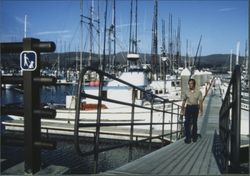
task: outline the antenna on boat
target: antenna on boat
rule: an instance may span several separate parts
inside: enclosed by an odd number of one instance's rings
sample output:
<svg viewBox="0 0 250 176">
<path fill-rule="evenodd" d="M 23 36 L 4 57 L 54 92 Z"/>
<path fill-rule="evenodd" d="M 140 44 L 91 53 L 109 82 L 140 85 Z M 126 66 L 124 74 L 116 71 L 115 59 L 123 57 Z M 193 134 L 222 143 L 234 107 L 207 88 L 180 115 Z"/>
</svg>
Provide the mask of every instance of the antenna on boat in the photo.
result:
<svg viewBox="0 0 250 176">
<path fill-rule="evenodd" d="M 28 37 L 27 36 L 27 15 L 25 15 L 24 26 L 24 38 Z"/>
<path fill-rule="evenodd" d="M 246 39 L 245 48 L 245 67 L 246 75 L 248 75 L 248 42 Z"/>
<path fill-rule="evenodd" d="M 232 73 L 232 60 L 233 50 L 231 48 L 230 61 L 230 68 L 229 69 L 231 75 Z"/>
<path fill-rule="evenodd" d="M 238 40 L 236 50 L 236 65 L 240 64 L 239 63 L 239 59 L 240 51 L 239 50 L 240 46 L 240 42 Z"/>
<path fill-rule="evenodd" d="M 186 51 L 185 64 L 185 68 L 189 67 L 188 66 L 187 64 L 188 58 L 188 40 L 186 40 Z"/>
<path fill-rule="evenodd" d="M 92 58 L 93 42 L 93 15 L 94 1 L 92 0 L 92 2 L 90 8 L 90 16 L 89 21 L 90 37 L 90 44 L 89 53 L 88 66 L 91 66 Z"/>
<path fill-rule="evenodd" d="M 76 61 L 75 70 L 77 74 L 78 62 L 78 56 L 77 47 L 75 47 L 75 59 Z"/>
<path fill-rule="evenodd" d="M 200 63 L 202 50 L 202 44 L 200 47 L 199 53 L 198 66 L 198 70 L 200 70 Z"/>
</svg>

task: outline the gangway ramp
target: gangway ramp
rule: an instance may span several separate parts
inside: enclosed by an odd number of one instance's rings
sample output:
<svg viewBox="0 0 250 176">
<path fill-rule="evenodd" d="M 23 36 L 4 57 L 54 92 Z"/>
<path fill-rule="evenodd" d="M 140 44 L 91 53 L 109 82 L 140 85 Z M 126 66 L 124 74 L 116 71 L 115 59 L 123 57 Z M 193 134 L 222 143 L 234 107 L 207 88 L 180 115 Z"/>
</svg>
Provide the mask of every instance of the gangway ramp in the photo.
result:
<svg viewBox="0 0 250 176">
<path fill-rule="evenodd" d="M 184 139 L 179 140 L 171 144 L 153 152 L 143 157 L 129 163 L 116 169 L 105 172 L 100 174 L 109 175 L 172 175 L 220 175 L 221 173 L 215 159 L 212 149 L 213 146 L 215 133 L 219 131 L 219 112 L 221 105 L 221 99 L 218 92 L 213 93 L 215 94 L 210 93 L 207 97 L 204 102 L 204 113 L 203 117 L 200 117 L 198 121 L 198 127 L 201 138 L 198 139 L 197 142 L 188 144 L 184 143 Z"/>
</svg>

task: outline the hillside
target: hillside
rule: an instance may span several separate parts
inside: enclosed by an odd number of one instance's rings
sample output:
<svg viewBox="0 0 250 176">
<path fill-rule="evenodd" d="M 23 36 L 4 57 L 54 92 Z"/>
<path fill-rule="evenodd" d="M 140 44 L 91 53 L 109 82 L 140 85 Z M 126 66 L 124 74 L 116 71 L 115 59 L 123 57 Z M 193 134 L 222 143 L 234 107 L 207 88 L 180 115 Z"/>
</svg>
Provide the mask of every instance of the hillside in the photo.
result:
<svg viewBox="0 0 250 176">
<path fill-rule="evenodd" d="M 49 68 L 49 69 L 57 67 L 58 57 L 60 61 L 60 67 L 63 68 L 70 68 L 74 69 L 76 66 L 76 57 L 78 61 L 79 64 L 79 53 L 72 52 L 68 52 L 66 53 L 53 53 L 41 54 L 42 69 L 43 68 Z M 230 55 L 228 54 L 212 54 L 214 55 L 202 56 L 200 58 L 200 67 L 203 68 L 209 68 L 215 70 L 228 70 L 229 68 L 229 59 Z M 1 68 L 8 69 L 19 69 L 19 55 L 17 54 L 4 54 L 2 55 L 1 56 Z M 109 60 L 109 56 L 106 56 L 106 63 L 108 64 L 114 62 L 116 66 L 117 65 L 122 64 L 120 65 L 126 64 L 126 57 L 127 53 L 125 52 L 121 52 L 117 53 L 115 61 Z M 151 58 L 150 54 L 140 54 L 140 59 L 141 57 L 140 63 L 145 63 L 145 59 L 149 64 Z M 93 60 L 92 64 L 94 65 L 92 66 L 96 66 L 100 63 L 99 58 L 97 54 L 93 54 L 92 56 Z M 83 64 L 87 66 L 87 61 L 89 57 L 89 53 L 84 52 L 83 55 Z M 182 61 L 181 63 L 183 67 L 185 57 L 183 55 L 182 57 Z M 242 63 L 244 59 L 244 57 L 240 57 L 240 63 Z M 233 60 L 235 60 L 236 56 L 234 54 L 233 56 Z"/>
</svg>

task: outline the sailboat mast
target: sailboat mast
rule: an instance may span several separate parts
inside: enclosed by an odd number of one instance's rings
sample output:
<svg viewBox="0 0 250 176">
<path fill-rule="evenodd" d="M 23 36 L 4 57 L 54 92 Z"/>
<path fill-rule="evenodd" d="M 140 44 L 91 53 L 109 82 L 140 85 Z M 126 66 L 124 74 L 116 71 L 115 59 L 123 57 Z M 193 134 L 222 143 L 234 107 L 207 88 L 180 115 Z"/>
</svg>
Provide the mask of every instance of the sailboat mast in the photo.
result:
<svg viewBox="0 0 250 176">
<path fill-rule="evenodd" d="M 154 0 L 154 12 L 152 24 L 152 42 L 151 51 L 152 59 L 151 57 L 152 73 L 155 74 L 156 74 L 156 81 L 158 76 L 157 73 L 157 53 L 158 55 L 157 48 L 157 22 L 158 6 L 158 0 Z"/>
<path fill-rule="evenodd" d="M 165 20 L 162 20 L 162 50 L 160 63 L 164 64 L 163 65 L 163 74 L 162 78 L 164 82 L 164 92 L 163 92 L 165 95 L 166 91 L 166 61 L 167 63 L 166 51 L 165 36 Z"/>
<path fill-rule="evenodd" d="M 177 49 L 176 57 L 176 61 L 177 69 L 179 68 L 181 60 L 181 35 L 180 37 L 181 29 L 181 20 L 179 19 L 178 21 L 177 34 L 176 48 L 177 46 L 176 50 Z"/>
<path fill-rule="evenodd" d="M 197 58 L 200 46 L 202 38 L 202 36 L 201 34 L 198 45 L 196 52 L 196 54 L 194 60 L 194 66 L 192 67 L 196 67 L 197 65 Z M 194 70 L 196 68 L 192 68 L 191 73 L 192 76 L 194 72 Z"/>
<path fill-rule="evenodd" d="M 83 33 L 83 0 L 80 0 L 80 71 L 82 71 L 82 59 L 83 61 L 82 57 L 83 47 L 82 43 Z"/>
<path fill-rule="evenodd" d="M 165 33 L 165 20 L 162 19 L 162 53 L 166 54 L 166 46 Z"/>
<path fill-rule="evenodd" d="M 102 70 L 105 71 L 106 61 L 106 55 L 105 57 L 106 53 L 105 54 L 106 46 L 106 33 L 107 29 L 106 31 L 107 26 L 106 22 L 107 24 L 107 14 L 108 4 L 108 0 L 106 0 L 105 10 L 104 19 L 104 39 L 103 43 L 104 41 L 103 51 L 103 55 L 102 66 Z"/>
<path fill-rule="evenodd" d="M 94 1 L 92 0 L 91 6 L 90 9 L 90 20 L 89 24 L 90 32 L 90 42 L 89 55 L 88 66 L 91 66 L 92 58 L 92 54 L 93 50 L 92 52 L 93 46 L 93 13 Z"/>
<path fill-rule="evenodd" d="M 169 70 L 173 70 L 174 65 L 173 58 L 173 48 L 172 33 L 172 14 L 169 14 L 169 29 L 167 30 L 169 30 L 168 34 L 169 32 L 168 43 L 168 49 L 169 57 L 170 61 Z"/>
<path fill-rule="evenodd" d="M 129 41 L 129 53 L 131 53 L 132 47 L 132 19 L 133 5 L 133 0 L 131 0 L 131 4 L 130 7 L 131 5 L 130 10 L 130 26 Z"/>
<path fill-rule="evenodd" d="M 97 30 L 98 34 L 98 48 L 99 62 L 99 67 L 101 70 L 101 49 L 100 45 L 101 43 L 101 38 L 100 34 L 101 36 L 100 29 L 101 31 L 100 26 L 100 0 L 98 0 L 98 32 Z"/>
<path fill-rule="evenodd" d="M 112 23 L 108 30 L 108 72 L 112 71 L 111 70 L 111 64 L 112 66 L 111 62 L 112 64 L 111 58 L 112 60 L 111 55 L 111 46 L 112 38 L 111 40 L 112 31 L 113 29 L 111 28 L 113 28 Z"/>
<path fill-rule="evenodd" d="M 112 64 L 115 68 L 116 54 L 116 0 L 113 0 L 113 60 Z"/>
<path fill-rule="evenodd" d="M 136 6 L 135 21 L 135 25 L 136 23 L 135 30 L 135 37 L 134 41 L 135 47 L 135 53 L 139 52 L 138 51 L 137 42 L 137 34 L 138 20 L 138 0 L 136 0 Z"/>
<path fill-rule="evenodd" d="M 136 52 L 138 52 L 137 45 L 137 17 L 138 5 L 138 1 L 136 0 L 131 0 L 130 18 L 130 26 L 129 43 L 129 51 L 127 55 L 127 63 L 131 69 L 131 65 L 129 64 L 136 65 L 137 61 L 139 58 L 139 54 Z M 135 28 L 133 24 L 133 20 L 135 24 Z M 135 9 L 134 8 L 134 2 L 135 4 Z M 134 9 L 135 11 L 135 13 L 134 14 Z"/>
<path fill-rule="evenodd" d="M 162 47 L 161 56 L 162 56 L 160 60 L 160 70 L 161 76 L 163 72 L 163 74 L 162 79 L 164 80 L 166 73 L 165 63 L 166 64 L 165 62 L 167 61 L 166 58 L 166 51 L 165 36 L 165 20 L 162 19 Z M 162 72 L 162 67 L 161 62 L 163 65 L 163 70 Z M 163 57 L 165 60 L 162 60 Z"/>
</svg>

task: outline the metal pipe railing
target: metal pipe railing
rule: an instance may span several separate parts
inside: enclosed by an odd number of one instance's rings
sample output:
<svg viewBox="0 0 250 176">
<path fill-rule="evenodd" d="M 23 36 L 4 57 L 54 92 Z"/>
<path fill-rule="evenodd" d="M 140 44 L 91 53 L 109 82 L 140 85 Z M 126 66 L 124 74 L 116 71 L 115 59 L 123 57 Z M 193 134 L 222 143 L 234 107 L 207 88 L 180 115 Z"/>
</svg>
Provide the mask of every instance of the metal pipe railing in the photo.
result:
<svg viewBox="0 0 250 176">
<path fill-rule="evenodd" d="M 175 104 L 176 101 L 169 101 L 163 98 L 153 94 L 139 87 L 133 85 L 125 81 L 115 77 L 109 74 L 91 67 L 87 67 L 81 72 L 79 80 L 77 93 L 76 98 L 76 115 L 74 128 L 75 142 L 75 146 L 77 153 L 81 156 L 85 156 L 89 155 L 94 154 L 94 158 L 95 162 L 94 171 L 96 173 L 98 169 L 98 154 L 103 151 L 107 150 L 104 148 L 99 149 L 100 139 L 100 128 L 106 126 L 130 126 L 130 139 L 126 145 L 130 145 L 130 149 L 134 143 L 145 141 L 149 141 L 149 148 L 151 148 L 151 144 L 152 140 L 157 138 L 163 141 L 165 136 L 171 136 L 170 141 L 173 142 L 172 135 L 181 132 L 176 129 L 176 131 L 173 131 L 172 126 L 174 124 L 183 124 L 183 122 L 178 122 L 178 118 L 175 123 L 173 120 L 173 116 L 178 117 L 179 112 L 180 111 L 176 112 L 179 108 L 180 105 Z M 131 107 L 131 119 L 130 123 L 101 123 L 101 109 L 102 101 L 114 103 Z M 104 77 L 117 81 L 124 84 L 132 89 L 132 93 L 131 102 L 125 102 L 103 97 L 102 93 L 104 85 Z M 87 124 L 83 124 L 80 120 L 80 107 L 82 98 L 89 98 L 98 100 L 97 113 L 97 118 L 96 123 Z M 79 128 L 84 127 L 89 127 L 91 126 L 96 127 L 96 130 L 94 140 L 94 151 L 82 152 L 81 150 L 79 140 Z M 100 82 L 99 86 L 99 90 L 98 96 L 87 94 L 84 90 L 84 76 L 88 71 L 93 71 L 99 74 Z M 136 141 L 133 140 L 134 134 L 134 126 L 139 125 L 149 125 L 149 136 L 145 139 L 140 140 Z M 150 112 L 149 123 L 134 123 L 135 117 L 135 108 L 139 108 L 151 111 Z M 136 91 L 140 92 L 149 97 L 151 97 L 151 107 L 147 107 L 139 105 L 135 103 L 135 93 Z M 162 133 L 156 136 L 152 136 L 153 132 L 153 125 L 162 125 Z M 154 112 L 158 112 L 162 113 L 163 117 L 163 122 L 154 122 Z M 154 103 L 156 99 L 163 104 L 163 109 L 158 109 L 154 107 Z M 165 123 L 165 114 L 172 114 L 171 121 L 170 123 Z M 164 132 L 164 125 L 171 125 L 171 129 L 169 133 Z M 171 109 L 167 111 L 165 107 L 166 102 L 167 103 L 171 104 Z M 114 146 L 106 148 L 109 150 L 118 147 Z"/>
<path fill-rule="evenodd" d="M 220 137 L 222 144 L 223 155 L 222 162 L 222 169 L 223 167 L 225 173 L 239 173 L 240 167 L 240 131 L 241 109 L 241 79 L 240 66 L 236 64 L 233 74 L 229 83 L 227 91 L 220 110 L 219 125 Z"/>
</svg>

